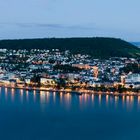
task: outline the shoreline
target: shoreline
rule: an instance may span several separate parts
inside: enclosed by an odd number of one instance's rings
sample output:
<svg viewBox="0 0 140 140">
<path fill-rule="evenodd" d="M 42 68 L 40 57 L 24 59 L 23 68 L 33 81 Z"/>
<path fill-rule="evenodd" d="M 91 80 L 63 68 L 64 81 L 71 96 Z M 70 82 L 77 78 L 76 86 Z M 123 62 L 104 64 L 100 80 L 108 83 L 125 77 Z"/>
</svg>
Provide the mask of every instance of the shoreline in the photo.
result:
<svg viewBox="0 0 140 140">
<path fill-rule="evenodd" d="M 0 85 L 0 87 L 12 89 L 18 89 L 22 90 L 33 91 L 35 90 L 39 92 L 41 91 L 52 92 L 56 92 L 67 93 L 80 95 L 85 94 L 89 94 L 93 95 L 91 94 L 101 95 L 105 95 L 120 96 L 140 96 L 140 93 L 129 92 L 129 91 L 125 93 L 111 92 L 94 91 L 92 90 L 81 90 L 77 91 L 77 90 L 75 91 L 63 89 L 64 90 L 60 89 L 49 89 L 41 87 L 27 87 L 29 86 L 24 87 L 14 86 L 15 87 L 11 86 Z"/>
</svg>

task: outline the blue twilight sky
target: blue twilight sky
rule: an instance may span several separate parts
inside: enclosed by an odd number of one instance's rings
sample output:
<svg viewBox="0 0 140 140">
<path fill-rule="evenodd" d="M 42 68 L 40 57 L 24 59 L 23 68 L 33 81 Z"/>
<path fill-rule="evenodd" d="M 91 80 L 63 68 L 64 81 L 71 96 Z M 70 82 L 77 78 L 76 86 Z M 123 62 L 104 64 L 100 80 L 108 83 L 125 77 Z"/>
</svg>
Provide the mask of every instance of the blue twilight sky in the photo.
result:
<svg viewBox="0 0 140 140">
<path fill-rule="evenodd" d="M 94 36 L 98 36 L 115 37 L 124 39 L 130 41 L 140 41 L 140 20 L 139 16 L 140 10 L 140 0 L 0 0 L 0 39 L 26 38 L 32 38 L 55 37 L 75 37 Z"/>
</svg>

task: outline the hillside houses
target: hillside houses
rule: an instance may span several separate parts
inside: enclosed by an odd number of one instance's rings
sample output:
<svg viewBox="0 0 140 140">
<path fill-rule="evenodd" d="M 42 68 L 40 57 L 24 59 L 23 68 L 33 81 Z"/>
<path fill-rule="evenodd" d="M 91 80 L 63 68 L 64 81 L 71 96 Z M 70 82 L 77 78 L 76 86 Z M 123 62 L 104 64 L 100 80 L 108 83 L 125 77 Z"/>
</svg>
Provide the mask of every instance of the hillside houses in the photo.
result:
<svg viewBox="0 0 140 140">
<path fill-rule="evenodd" d="M 139 59 L 133 58 L 123 58 L 97 59 L 92 58 L 88 55 L 78 54 L 71 54 L 70 50 L 61 51 L 57 49 L 47 50 L 31 49 L 33 50 L 11 50 L 1 49 L 0 51 L 1 55 L 0 60 L 0 83 L 6 85 L 4 84 L 23 86 L 51 86 L 57 86 L 61 80 L 65 81 L 65 86 L 72 86 L 70 87 L 77 86 L 94 87 L 98 86 L 99 87 L 103 85 L 112 87 L 114 83 L 121 84 L 128 88 L 132 85 L 133 88 L 137 88 L 140 86 Z M 134 72 L 130 70 L 127 72 L 123 70 L 129 64 L 133 64 L 138 66 Z M 124 75 L 125 79 L 123 85 L 121 81 L 122 75 Z"/>
</svg>

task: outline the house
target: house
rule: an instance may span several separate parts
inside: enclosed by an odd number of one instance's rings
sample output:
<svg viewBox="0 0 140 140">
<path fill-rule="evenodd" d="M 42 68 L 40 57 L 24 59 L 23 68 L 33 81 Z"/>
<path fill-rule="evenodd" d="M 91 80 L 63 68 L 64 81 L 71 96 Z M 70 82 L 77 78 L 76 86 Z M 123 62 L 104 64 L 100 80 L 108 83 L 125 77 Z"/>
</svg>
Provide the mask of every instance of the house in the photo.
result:
<svg viewBox="0 0 140 140">
<path fill-rule="evenodd" d="M 127 76 L 125 80 L 125 83 L 131 83 L 140 82 L 140 74 L 131 74 Z"/>
<path fill-rule="evenodd" d="M 25 78 L 25 82 L 26 84 L 30 84 L 31 82 L 31 78 Z"/>
<path fill-rule="evenodd" d="M 16 86 L 16 80 L 14 79 L 10 79 L 9 81 L 11 86 L 14 87 Z"/>
<path fill-rule="evenodd" d="M 140 74 L 131 74 L 127 76 L 125 80 L 125 87 L 128 88 L 132 88 L 130 87 L 135 88 L 139 88 L 140 86 Z"/>
<path fill-rule="evenodd" d="M 91 67 L 87 64 L 72 64 L 73 67 L 76 67 L 82 69 L 90 69 Z"/>
<path fill-rule="evenodd" d="M 41 84 L 44 85 L 56 85 L 56 83 L 54 79 L 50 78 L 41 78 L 40 81 Z"/>
</svg>

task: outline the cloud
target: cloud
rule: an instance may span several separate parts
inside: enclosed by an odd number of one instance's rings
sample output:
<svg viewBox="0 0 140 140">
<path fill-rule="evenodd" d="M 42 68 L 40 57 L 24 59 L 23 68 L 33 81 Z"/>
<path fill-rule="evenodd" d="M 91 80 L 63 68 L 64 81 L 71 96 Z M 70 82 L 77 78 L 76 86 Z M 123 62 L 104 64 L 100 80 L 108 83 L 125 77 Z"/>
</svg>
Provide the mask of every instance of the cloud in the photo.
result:
<svg viewBox="0 0 140 140">
<path fill-rule="evenodd" d="M 33 28 L 31 27 L 35 28 L 33 27 L 40 28 L 48 28 L 63 29 L 73 29 L 88 30 L 95 30 L 98 28 L 96 27 L 95 27 L 87 25 L 71 25 L 57 24 L 52 24 L 38 23 L 0 23 L 0 26 L 16 26 L 22 28 Z"/>
<path fill-rule="evenodd" d="M 0 39 L 4 39 L 23 38 L 35 38 L 54 37 L 93 37 L 97 36 L 110 37 L 115 37 L 134 41 L 138 40 L 139 42 L 139 37 L 138 39 L 139 34 L 138 33 L 130 32 L 123 30 L 116 29 L 112 29 L 108 27 L 99 27 L 92 23 L 87 24 L 75 25 L 59 24 L 35 23 L 2 23 L 1 21 L 0 26 L 1 30 L 0 35 Z"/>
</svg>

